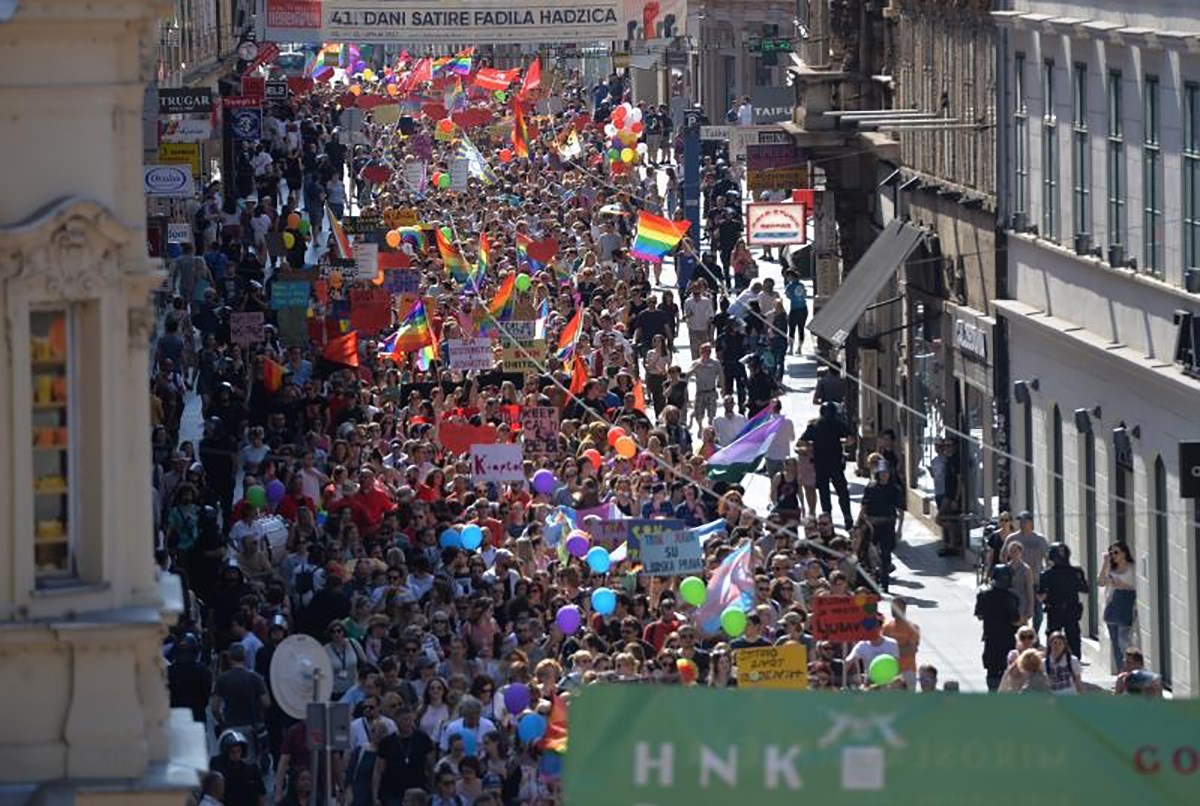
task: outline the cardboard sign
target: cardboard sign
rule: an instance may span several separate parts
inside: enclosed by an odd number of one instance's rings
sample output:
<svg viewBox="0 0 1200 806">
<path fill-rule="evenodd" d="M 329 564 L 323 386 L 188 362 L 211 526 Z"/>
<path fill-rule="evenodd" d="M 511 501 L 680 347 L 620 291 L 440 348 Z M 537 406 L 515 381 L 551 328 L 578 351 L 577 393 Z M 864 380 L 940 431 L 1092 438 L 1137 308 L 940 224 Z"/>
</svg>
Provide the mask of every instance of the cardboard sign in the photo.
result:
<svg viewBox="0 0 1200 806">
<path fill-rule="evenodd" d="M 277 280 L 272 283 L 271 292 L 271 309 L 276 310 L 295 308 L 307 308 L 309 303 L 311 291 L 311 285 L 308 281 L 298 280 Z"/>
<path fill-rule="evenodd" d="M 528 372 L 540 373 L 545 364 L 547 347 L 545 339 L 536 339 L 531 341 L 524 341 L 517 343 L 506 343 L 502 349 L 501 358 L 505 372 L 521 373 Z"/>
<path fill-rule="evenodd" d="M 264 333 L 265 318 L 263 312 L 235 312 L 230 315 L 230 336 L 233 343 L 243 346 L 248 346 L 263 341 Z"/>
<path fill-rule="evenodd" d="M 353 257 L 357 279 L 374 279 L 378 270 L 378 258 L 379 248 L 377 244 L 371 243 L 353 243 Z"/>
<path fill-rule="evenodd" d="M 376 124 L 385 125 L 393 125 L 397 123 L 401 116 L 401 107 L 397 104 L 377 106 L 373 112 L 373 120 Z"/>
<path fill-rule="evenodd" d="M 468 371 L 479 370 L 484 371 L 492 369 L 494 365 L 493 349 L 491 340 L 487 338 L 471 338 L 467 339 L 452 339 L 445 342 L 448 351 L 449 367 L 455 370 Z"/>
<path fill-rule="evenodd" d="M 738 688 L 755 688 L 801 690 L 808 689 L 807 648 L 802 644 L 796 643 L 779 646 L 741 649 L 734 652 Z"/>
<path fill-rule="evenodd" d="M 588 528 L 581 525 L 591 535 L 593 544 L 598 545 L 610 550 L 614 549 L 627 541 L 629 531 L 628 527 L 629 519 L 604 519 Z M 577 517 L 582 520 L 578 512 Z"/>
<path fill-rule="evenodd" d="M 168 223 L 166 227 L 167 243 L 191 243 L 193 239 L 193 232 L 190 224 L 184 223 Z"/>
<path fill-rule="evenodd" d="M 533 320 L 522 320 L 519 319 L 503 323 L 503 333 L 502 338 L 504 342 L 528 342 L 535 340 L 536 328 L 536 322 Z"/>
<path fill-rule="evenodd" d="M 433 141 L 431 135 L 424 131 L 413 135 L 407 140 L 408 150 L 421 161 L 427 162 L 433 159 Z"/>
<path fill-rule="evenodd" d="M 347 234 L 356 235 L 365 235 L 377 233 L 385 227 L 382 216 L 377 214 L 369 215 L 345 216 L 342 221 L 343 229 Z"/>
<path fill-rule="evenodd" d="M 525 480 L 522 451 L 519 445 L 506 444 L 470 445 L 471 479 L 476 482 L 519 482 Z"/>
<path fill-rule="evenodd" d="M 458 157 L 451 162 L 450 179 L 450 190 L 456 192 L 467 192 L 470 175 L 469 162 L 466 158 Z"/>
<path fill-rule="evenodd" d="M 651 576 L 683 576 L 703 573 L 704 569 L 703 549 L 699 540 L 686 529 L 663 531 L 649 531 L 640 537 L 641 559 L 644 573 Z"/>
<path fill-rule="evenodd" d="M 874 631 L 883 624 L 878 612 L 879 597 L 874 595 L 826 596 L 812 598 L 812 615 L 809 624 L 812 636 L 816 639 L 847 643 L 870 639 Z"/>
<path fill-rule="evenodd" d="M 288 346 L 304 346 L 308 340 L 307 319 L 307 310 L 299 308 L 287 308 L 277 312 L 277 322 L 281 341 Z"/>
<path fill-rule="evenodd" d="M 495 427 L 490 425 L 475 426 L 467 423 L 457 423 L 447 422 L 440 425 L 438 429 L 438 438 L 442 446 L 447 450 L 456 454 L 466 453 L 473 445 L 492 444 L 496 442 L 497 436 L 497 431 Z"/>
<path fill-rule="evenodd" d="M 405 165 L 403 178 L 404 184 L 417 193 L 424 193 L 427 185 L 427 167 L 425 162 L 412 162 Z M 414 219 L 409 226 L 417 224 L 415 214 Z"/>
<path fill-rule="evenodd" d="M 553 406 L 534 406 L 521 408 L 521 424 L 523 444 L 527 455 L 556 453 L 560 426 L 560 410 Z"/>
<path fill-rule="evenodd" d="M 806 226 L 807 220 L 805 204 L 785 203 L 751 203 L 747 205 L 746 222 L 747 237 L 749 245 L 796 244 L 806 243 Z"/>
<path fill-rule="evenodd" d="M 371 288 L 369 289 L 351 289 L 350 294 L 350 318 L 351 328 L 357 330 L 363 335 L 372 335 L 391 326 L 392 294 L 383 288 Z"/>
<path fill-rule="evenodd" d="M 397 211 L 396 218 L 396 222 L 397 226 L 416 226 L 420 218 L 418 212 L 415 208 L 402 208 Z M 424 177 L 424 166 L 421 164 L 421 173 Z"/>
</svg>

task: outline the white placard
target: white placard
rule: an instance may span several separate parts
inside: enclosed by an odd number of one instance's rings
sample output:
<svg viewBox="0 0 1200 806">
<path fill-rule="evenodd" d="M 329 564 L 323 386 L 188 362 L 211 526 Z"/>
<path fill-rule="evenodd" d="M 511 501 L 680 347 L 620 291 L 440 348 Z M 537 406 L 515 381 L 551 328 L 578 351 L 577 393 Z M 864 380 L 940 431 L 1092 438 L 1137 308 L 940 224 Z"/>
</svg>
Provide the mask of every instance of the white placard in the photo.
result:
<svg viewBox="0 0 1200 806">
<path fill-rule="evenodd" d="M 184 223 L 167 223 L 167 239 L 168 243 L 191 243 L 193 239 L 193 232 L 190 224 Z"/>
<path fill-rule="evenodd" d="M 356 268 L 356 274 L 359 279 L 375 279 L 378 269 L 378 245 L 373 243 L 357 243 L 353 243 L 353 257 Z"/>
<path fill-rule="evenodd" d="M 509 444 L 476 444 L 470 446 L 470 455 L 472 480 L 476 482 L 498 482 L 525 481 L 522 446 Z"/>
<path fill-rule="evenodd" d="M 457 339 L 446 340 L 450 368 L 463 371 L 479 370 L 486 371 L 494 367 L 493 343 L 488 337 Z"/>
<path fill-rule="evenodd" d="M 427 178 L 427 167 L 425 163 L 421 162 L 410 162 L 405 165 L 404 174 L 404 182 L 409 188 L 418 193 L 422 193 L 426 190 Z"/>
<path fill-rule="evenodd" d="M 644 573 L 651 576 L 668 576 L 700 574 L 704 571 L 703 549 L 700 540 L 686 530 L 669 530 L 643 535 L 640 540 L 641 560 Z"/>
<path fill-rule="evenodd" d="M 450 190 L 456 192 L 466 192 L 468 189 L 468 185 L 470 173 L 469 166 L 469 162 L 466 158 L 458 157 L 453 160 L 451 164 L 450 177 Z"/>
</svg>

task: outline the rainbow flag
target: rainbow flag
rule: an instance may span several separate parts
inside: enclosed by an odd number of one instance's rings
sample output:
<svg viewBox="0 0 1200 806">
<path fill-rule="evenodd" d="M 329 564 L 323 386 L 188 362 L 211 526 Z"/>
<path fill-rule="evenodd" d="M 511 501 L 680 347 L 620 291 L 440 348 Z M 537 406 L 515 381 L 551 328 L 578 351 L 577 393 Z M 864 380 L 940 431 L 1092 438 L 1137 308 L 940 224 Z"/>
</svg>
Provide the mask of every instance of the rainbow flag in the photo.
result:
<svg viewBox="0 0 1200 806">
<path fill-rule="evenodd" d="M 736 607 L 747 612 L 752 610 L 755 585 L 751 554 L 752 542 L 747 542 L 726 557 L 709 579 L 705 603 L 692 614 L 697 626 L 708 636 L 720 633 L 720 616 L 727 607 Z"/>
<path fill-rule="evenodd" d="M 468 47 L 457 54 L 447 62 L 446 69 L 450 72 L 462 76 L 470 74 L 472 66 L 472 59 L 475 49 L 474 47 Z"/>
<path fill-rule="evenodd" d="M 331 237 L 338 252 L 337 257 L 344 259 L 349 259 L 353 257 L 352 247 L 343 227 L 333 214 L 329 206 L 328 202 L 326 202 L 325 210 L 326 216 L 330 223 Z"/>
<path fill-rule="evenodd" d="M 511 304 L 513 300 L 515 289 L 516 273 L 508 275 L 503 281 L 487 308 L 488 318 L 481 324 L 480 334 L 484 336 L 495 336 L 500 332 L 496 322 L 505 321 L 511 316 Z"/>
<path fill-rule="evenodd" d="M 518 233 L 516 235 L 516 246 L 518 261 L 519 265 L 523 263 L 529 268 L 532 273 L 537 273 L 545 268 L 546 264 L 538 260 L 530 255 L 528 247 L 534 240 L 528 236 Z"/>
<path fill-rule="evenodd" d="M 660 263 L 669 252 L 678 245 L 690 225 L 687 221 L 674 222 L 662 217 L 641 211 L 638 218 L 636 236 L 631 251 L 632 256 L 649 262 Z"/>
<path fill-rule="evenodd" d="M 479 239 L 478 254 L 475 271 L 472 277 L 469 278 L 468 285 L 476 290 L 482 285 L 482 281 L 486 277 L 492 261 L 490 242 L 485 232 L 481 232 Z"/>
<path fill-rule="evenodd" d="M 462 255 L 460 251 L 450 240 L 446 233 L 448 228 L 440 227 L 435 230 L 435 235 L 438 249 L 446 269 L 459 284 L 465 284 L 470 280 L 471 276 L 469 265 L 467 261 Z"/>
<path fill-rule="evenodd" d="M 575 313 L 562 330 L 559 338 L 556 356 L 560 361 L 565 361 L 573 355 L 582 330 L 582 308 L 577 308 Z"/>
<path fill-rule="evenodd" d="M 431 75 L 435 76 L 441 73 L 449 64 L 453 59 L 453 57 L 438 57 L 433 59 L 431 66 Z"/>
<path fill-rule="evenodd" d="M 421 351 L 426 347 L 433 347 L 436 351 L 436 339 L 430 326 L 422 301 L 418 300 L 405 320 L 394 335 L 394 341 L 392 345 L 392 355 L 393 361 L 407 353 Z"/>
<path fill-rule="evenodd" d="M 521 103 L 515 99 L 513 102 L 514 124 L 512 135 L 512 140 L 515 156 L 522 158 L 529 158 L 529 151 L 528 130 L 524 116 Z"/>
<path fill-rule="evenodd" d="M 278 391 L 282 388 L 284 376 L 288 370 L 282 365 L 268 358 L 264 358 L 263 365 L 263 383 L 264 387 L 268 392 L 273 393 Z"/>
</svg>

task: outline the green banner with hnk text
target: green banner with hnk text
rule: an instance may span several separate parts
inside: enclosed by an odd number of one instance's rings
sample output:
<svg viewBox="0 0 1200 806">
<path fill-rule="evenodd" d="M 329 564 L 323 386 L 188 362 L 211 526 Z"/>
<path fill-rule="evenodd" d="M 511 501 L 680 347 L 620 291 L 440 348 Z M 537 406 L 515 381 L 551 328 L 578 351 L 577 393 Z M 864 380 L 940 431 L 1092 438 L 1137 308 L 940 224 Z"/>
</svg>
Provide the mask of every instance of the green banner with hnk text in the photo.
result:
<svg viewBox="0 0 1200 806">
<path fill-rule="evenodd" d="M 571 806 L 668 806 L 822 804 L 945 806 L 1113 804 L 1200 804 L 1200 701 L 1104 696 L 996 695 L 873 693 L 862 694 L 606 685 L 585 688 L 570 707 L 570 743 L 564 771 L 565 803 Z"/>
</svg>

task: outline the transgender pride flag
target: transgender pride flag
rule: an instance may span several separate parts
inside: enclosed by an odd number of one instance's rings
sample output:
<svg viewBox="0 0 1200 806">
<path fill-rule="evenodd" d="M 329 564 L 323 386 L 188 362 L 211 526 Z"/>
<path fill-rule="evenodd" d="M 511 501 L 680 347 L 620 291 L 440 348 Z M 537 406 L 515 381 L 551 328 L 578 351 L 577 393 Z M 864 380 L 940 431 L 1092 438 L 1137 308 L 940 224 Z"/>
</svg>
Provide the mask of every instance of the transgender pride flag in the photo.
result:
<svg viewBox="0 0 1200 806">
<path fill-rule="evenodd" d="M 746 542 L 724 560 L 714 573 L 708 584 L 705 603 L 694 613 L 694 622 L 703 633 L 713 635 L 721 632 L 720 617 L 723 611 L 731 606 L 737 606 L 745 612 L 753 608 L 754 578 L 752 563 L 752 542 Z"/>
</svg>

